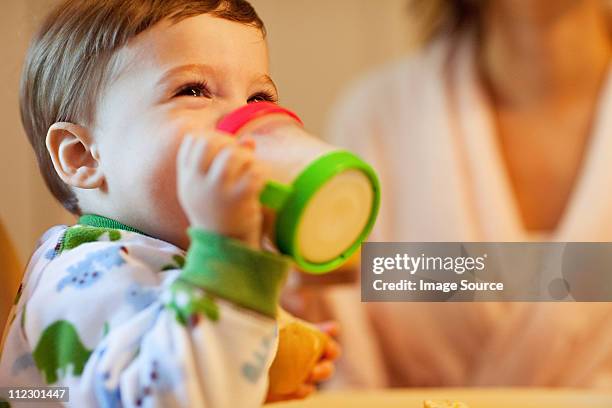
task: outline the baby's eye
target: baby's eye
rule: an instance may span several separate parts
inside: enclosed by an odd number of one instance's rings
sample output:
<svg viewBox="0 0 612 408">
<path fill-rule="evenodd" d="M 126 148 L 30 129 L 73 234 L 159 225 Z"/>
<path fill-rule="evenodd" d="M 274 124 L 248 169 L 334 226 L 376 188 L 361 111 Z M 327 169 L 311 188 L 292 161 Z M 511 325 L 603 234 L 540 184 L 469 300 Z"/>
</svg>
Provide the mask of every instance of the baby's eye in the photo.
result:
<svg viewBox="0 0 612 408">
<path fill-rule="evenodd" d="M 211 98 L 212 94 L 205 83 L 191 83 L 193 84 L 188 84 L 182 87 L 175 93 L 175 97 L 183 96 Z"/>
<path fill-rule="evenodd" d="M 277 98 L 273 95 L 267 92 L 260 92 L 250 97 L 247 101 L 247 103 L 265 102 L 269 102 L 276 103 L 278 102 Z"/>
</svg>

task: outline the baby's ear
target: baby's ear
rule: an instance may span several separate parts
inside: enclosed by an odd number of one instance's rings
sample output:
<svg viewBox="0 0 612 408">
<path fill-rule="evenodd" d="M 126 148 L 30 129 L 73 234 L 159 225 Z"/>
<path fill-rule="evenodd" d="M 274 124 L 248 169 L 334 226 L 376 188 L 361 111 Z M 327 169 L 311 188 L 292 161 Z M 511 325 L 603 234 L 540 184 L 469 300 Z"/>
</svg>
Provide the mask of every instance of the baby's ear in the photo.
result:
<svg viewBox="0 0 612 408">
<path fill-rule="evenodd" d="M 59 122 L 54 124 L 49 128 L 46 139 L 46 146 L 52 160 L 55 170 L 60 178 L 69 185 L 77 188 L 88 189 L 100 188 L 104 184 L 105 178 L 99 166 L 99 156 L 97 147 L 88 129 L 82 126 L 66 122 Z"/>
</svg>

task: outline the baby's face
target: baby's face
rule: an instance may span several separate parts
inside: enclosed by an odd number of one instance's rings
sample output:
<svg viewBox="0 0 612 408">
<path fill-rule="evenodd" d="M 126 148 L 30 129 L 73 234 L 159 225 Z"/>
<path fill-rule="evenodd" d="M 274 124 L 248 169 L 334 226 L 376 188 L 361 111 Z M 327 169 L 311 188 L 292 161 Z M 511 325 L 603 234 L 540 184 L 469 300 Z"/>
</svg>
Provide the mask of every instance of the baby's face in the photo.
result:
<svg viewBox="0 0 612 408">
<path fill-rule="evenodd" d="M 138 36 L 117 54 L 116 77 L 105 90 L 99 103 L 94 130 L 94 138 L 99 150 L 99 165 L 105 176 L 106 192 L 114 217 L 146 233 L 186 248 L 188 244 L 186 232 L 189 223 L 178 202 L 176 184 L 176 154 L 182 139 L 189 134 L 206 137 L 221 117 L 236 108 L 250 102 L 277 99 L 276 89 L 269 76 L 267 45 L 261 32 L 255 28 L 206 15 L 199 15 L 174 24 L 163 22 Z"/>
</svg>

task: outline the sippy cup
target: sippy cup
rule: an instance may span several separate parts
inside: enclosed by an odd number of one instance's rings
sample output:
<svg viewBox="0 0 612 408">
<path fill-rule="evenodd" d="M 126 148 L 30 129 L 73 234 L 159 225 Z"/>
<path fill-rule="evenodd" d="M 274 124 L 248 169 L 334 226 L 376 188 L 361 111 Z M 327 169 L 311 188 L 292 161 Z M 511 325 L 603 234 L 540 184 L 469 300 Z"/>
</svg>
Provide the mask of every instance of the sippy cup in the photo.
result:
<svg viewBox="0 0 612 408">
<path fill-rule="evenodd" d="M 272 237 L 281 252 L 292 257 L 297 265 L 304 271 L 312 273 L 323 273 L 338 268 L 358 249 L 373 227 L 379 207 L 380 189 L 378 178 L 372 168 L 356 155 L 327 144 L 306 132 L 298 116 L 285 108 L 269 102 L 257 102 L 241 107 L 221 119 L 216 127 L 239 138 L 247 136 L 256 141 L 255 155 L 267 168 L 269 178 L 260 196 L 261 203 L 276 214 Z"/>
</svg>

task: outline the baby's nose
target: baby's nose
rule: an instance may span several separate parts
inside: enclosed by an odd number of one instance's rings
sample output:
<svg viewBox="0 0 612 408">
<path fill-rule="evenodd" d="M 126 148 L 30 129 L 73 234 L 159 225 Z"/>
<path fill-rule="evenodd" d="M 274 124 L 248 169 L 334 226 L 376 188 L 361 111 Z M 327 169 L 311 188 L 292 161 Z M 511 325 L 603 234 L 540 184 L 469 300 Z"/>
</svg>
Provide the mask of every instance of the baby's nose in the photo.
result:
<svg viewBox="0 0 612 408">
<path fill-rule="evenodd" d="M 218 116 L 215 124 L 217 125 L 225 116 L 243 106 L 247 103 L 243 100 L 239 99 L 237 100 L 227 101 L 220 104 L 218 111 Z"/>
</svg>

